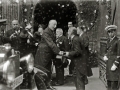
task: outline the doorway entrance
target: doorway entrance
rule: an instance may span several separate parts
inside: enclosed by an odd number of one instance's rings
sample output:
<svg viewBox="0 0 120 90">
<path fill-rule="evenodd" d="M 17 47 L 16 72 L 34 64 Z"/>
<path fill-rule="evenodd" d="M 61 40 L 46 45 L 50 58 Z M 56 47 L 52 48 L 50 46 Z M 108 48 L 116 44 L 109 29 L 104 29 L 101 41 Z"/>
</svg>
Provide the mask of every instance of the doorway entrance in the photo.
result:
<svg viewBox="0 0 120 90">
<path fill-rule="evenodd" d="M 41 24 L 45 27 L 43 28 L 46 28 L 48 24 L 49 20 L 54 19 L 56 19 L 58 23 L 57 28 L 62 28 L 65 34 L 67 32 L 68 28 L 68 22 L 71 21 L 72 21 L 75 26 L 77 22 L 76 20 L 77 16 L 76 18 L 77 9 L 76 6 L 74 2 L 70 0 L 60 0 L 62 1 L 56 0 L 51 0 L 53 1 L 49 0 L 42 0 L 36 4 L 34 11 L 34 30 L 35 32 L 38 28 L 38 25 Z"/>
</svg>

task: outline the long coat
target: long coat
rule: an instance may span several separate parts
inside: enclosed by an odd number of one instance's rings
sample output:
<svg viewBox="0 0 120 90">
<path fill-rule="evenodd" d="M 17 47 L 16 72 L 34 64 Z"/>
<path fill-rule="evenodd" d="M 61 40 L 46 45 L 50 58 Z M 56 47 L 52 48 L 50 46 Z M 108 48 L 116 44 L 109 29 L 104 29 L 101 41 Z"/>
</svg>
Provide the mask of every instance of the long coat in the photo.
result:
<svg viewBox="0 0 120 90">
<path fill-rule="evenodd" d="M 93 74 L 92 75 L 92 71 L 89 61 L 90 63 L 89 58 L 89 40 L 88 36 L 86 32 L 84 32 L 80 37 L 79 35 L 81 44 L 82 50 L 82 58 L 85 62 L 86 60 L 87 72 L 87 76 L 92 76 Z"/>
<path fill-rule="evenodd" d="M 82 49 L 81 44 L 79 40 L 79 37 L 78 36 L 74 36 L 71 42 L 72 47 L 71 45 L 71 51 L 69 53 L 70 58 L 71 56 L 71 60 L 73 60 L 75 65 L 75 70 L 76 70 L 82 74 L 85 75 L 87 75 L 87 72 L 86 61 L 81 58 L 82 56 L 82 51 L 81 47 Z"/>
<path fill-rule="evenodd" d="M 54 33 L 50 28 L 46 28 L 43 33 L 42 38 L 41 36 L 41 40 L 38 47 L 35 58 L 35 65 L 39 65 L 45 67 L 49 64 L 51 64 L 52 60 L 53 58 L 54 60 L 55 54 L 58 54 L 60 50 L 59 49 L 55 43 L 56 43 L 56 38 Z"/>
<path fill-rule="evenodd" d="M 116 37 L 114 37 L 114 39 L 112 41 L 108 40 L 107 47 L 107 52 L 106 50 L 107 53 L 106 54 L 108 58 L 108 61 L 106 63 L 107 67 L 106 68 L 106 76 L 107 80 L 112 81 L 116 81 L 120 80 L 120 65 L 118 65 L 118 67 L 115 71 L 111 71 L 111 68 L 114 62 L 114 65 L 116 61 L 120 63 L 120 57 L 119 59 L 120 55 L 120 42 L 118 38 Z"/>
</svg>

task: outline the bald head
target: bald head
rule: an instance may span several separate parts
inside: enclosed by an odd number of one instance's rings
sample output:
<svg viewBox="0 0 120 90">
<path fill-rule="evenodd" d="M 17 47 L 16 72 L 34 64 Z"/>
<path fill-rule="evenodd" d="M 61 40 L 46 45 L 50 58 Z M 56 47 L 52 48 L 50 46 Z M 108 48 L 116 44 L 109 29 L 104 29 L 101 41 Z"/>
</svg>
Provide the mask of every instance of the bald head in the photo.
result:
<svg viewBox="0 0 120 90">
<path fill-rule="evenodd" d="M 56 30 L 55 29 L 57 25 L 57 21 L 55 20 L 50 20 L 49 23 L 48 27 L 52 30 Z"/>
<path fill-rule="evenodd" d="M 19 27 L 19 23 L 18 20 L 13 20 L 12 23 L 12 27 L 14 28 L 18 28 Z"/>
</svg>

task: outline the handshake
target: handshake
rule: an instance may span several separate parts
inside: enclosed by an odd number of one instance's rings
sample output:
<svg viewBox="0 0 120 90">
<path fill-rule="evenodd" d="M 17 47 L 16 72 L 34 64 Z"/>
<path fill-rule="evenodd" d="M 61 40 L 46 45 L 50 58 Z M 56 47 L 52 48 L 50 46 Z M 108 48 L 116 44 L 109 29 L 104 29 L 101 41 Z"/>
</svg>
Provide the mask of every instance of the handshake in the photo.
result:
<svg viewBox="0 0 120 90">
<path fill-rule="evenodd" d="M 68 57 L 69 56 L 69 52 L 60 51 L 59 54 L 59 55 Z"/>
</svg>

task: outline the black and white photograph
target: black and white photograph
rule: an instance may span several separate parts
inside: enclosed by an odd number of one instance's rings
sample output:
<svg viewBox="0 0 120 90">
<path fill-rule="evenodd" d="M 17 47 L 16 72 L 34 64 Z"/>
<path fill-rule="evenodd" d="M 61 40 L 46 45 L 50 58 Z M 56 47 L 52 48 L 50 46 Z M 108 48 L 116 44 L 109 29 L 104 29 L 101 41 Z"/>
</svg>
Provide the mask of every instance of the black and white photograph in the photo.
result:
<svg viewBox="0 0 120 90">
<path fill-rule="evenodd" d="M 120 90 L 120 30 L 120 0 L 0 0 L 0 90 Z"/>
</svg>

